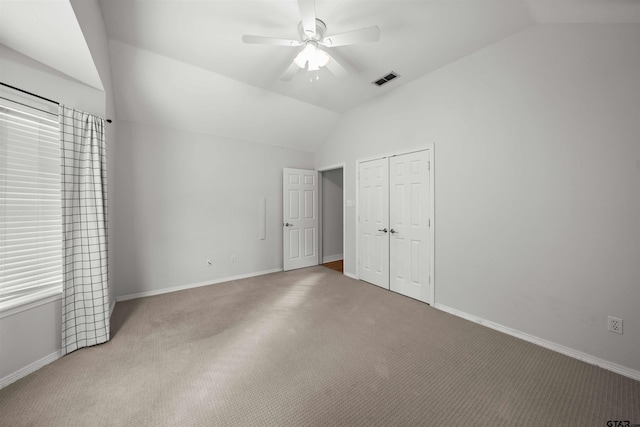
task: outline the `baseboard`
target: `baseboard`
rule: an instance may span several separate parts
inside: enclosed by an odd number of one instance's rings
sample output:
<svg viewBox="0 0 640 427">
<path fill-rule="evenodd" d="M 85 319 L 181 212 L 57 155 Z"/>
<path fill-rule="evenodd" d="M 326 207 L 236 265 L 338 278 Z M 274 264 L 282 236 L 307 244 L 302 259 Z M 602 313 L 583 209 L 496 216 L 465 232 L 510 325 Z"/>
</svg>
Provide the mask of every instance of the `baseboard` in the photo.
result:
<svg viewBox="0 0 640 427">
<path fill-rule="evenodd" d="M 124 301 L 139 298 L 163 294 L 189 289 L 221 283 L 236 280 L 258 276 L 282 271 L 282 268 L 272 269 L 240 275 L 227 277 L 208 281 L 190 284 L 174 287 L 125 295 L 116 297 L 116 302 Z"/>
<path fill-rule="evenodd" d="M 325 263 L 338 261 L 343 260 L 343 254 L 337 254 L 335 255 L 323 256 L 322 262 Z"/>
<path fill-rule="evenodd" d="M 348 277 L 353 279 L 358 280 L 358 278 L 355 274 L 346 272 L 343 273 L 343 274 Z"/>
<path fill-rule="evenodd" d="M 640 371 L 629 368 L 582 352 L 517 330 L 508 327 L 479 317 L 438 303 L 433 306 L 438 309 L 456 316 L 521 339 L 551 350 L 582 361 L 639 381 L 640 381 Z"/>
<path fill-rule="evenodd" d="M 13 373 L 6 376 L 0 380 L 0 389 L 1 389 L 17 381 L 41 368 L 49 364 L 62 357 L 62 349 L 59 350 L 44 357 L 24 367 Z"/>
<path fill-rule="evenodd" d="M 19 380 L 24 377 L 49 364 L 63 356 L 61 349 L 24 367 L 13 373 L 8 375 L 0 380 L 0 390 L 14 382 Z M 112 316 L 116 303 L 115 299 L 110 305 L 110 312 L 109 316 Z"/>
</svg>

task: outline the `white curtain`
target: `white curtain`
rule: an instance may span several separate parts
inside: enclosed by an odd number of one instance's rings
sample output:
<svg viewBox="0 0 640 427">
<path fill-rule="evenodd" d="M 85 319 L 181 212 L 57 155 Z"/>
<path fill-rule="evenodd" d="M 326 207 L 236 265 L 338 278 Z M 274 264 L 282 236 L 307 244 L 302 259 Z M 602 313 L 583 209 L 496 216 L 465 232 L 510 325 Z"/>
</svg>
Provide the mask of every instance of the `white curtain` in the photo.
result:
<svg viewBox="0 0 640 427">
<path fill-rule="evenodd" d="M 62 190 L 63 256 L 62 345 L 63 355 L 83 347 L 99 344 L 108 341 L 110 332 L 109 319 L 108 259 L 107 242 L 107 192 L 105 123 L 103 119 L 61 105 L 59 110 L 60 128 Z"/>
</svg>

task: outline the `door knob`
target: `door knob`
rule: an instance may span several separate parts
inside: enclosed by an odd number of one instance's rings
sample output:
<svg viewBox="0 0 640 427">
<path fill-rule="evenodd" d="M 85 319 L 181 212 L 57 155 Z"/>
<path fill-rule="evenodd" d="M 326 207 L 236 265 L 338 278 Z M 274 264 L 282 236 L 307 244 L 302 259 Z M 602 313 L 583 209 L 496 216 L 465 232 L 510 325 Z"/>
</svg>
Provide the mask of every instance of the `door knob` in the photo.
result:
<svg viewBox="0 0 640 427">
<path fill-rule="evenodd" d="M 389 231 L 385 228 L 383 229 L 378 229 L 378 231 L 386 233 Z"/>
<path fill-rule="evenodd" d="M 390 233 L 395 234 L 400 232 L 396 231 L 392 228 L 390 231 Z"/>
<path fill-rule="evenodd" d="M 285 227 L 290 227 L 294 225 L 292 224 L 291 224 L 287 222 L 287 223 L 284 224 Z"/>
</svg>

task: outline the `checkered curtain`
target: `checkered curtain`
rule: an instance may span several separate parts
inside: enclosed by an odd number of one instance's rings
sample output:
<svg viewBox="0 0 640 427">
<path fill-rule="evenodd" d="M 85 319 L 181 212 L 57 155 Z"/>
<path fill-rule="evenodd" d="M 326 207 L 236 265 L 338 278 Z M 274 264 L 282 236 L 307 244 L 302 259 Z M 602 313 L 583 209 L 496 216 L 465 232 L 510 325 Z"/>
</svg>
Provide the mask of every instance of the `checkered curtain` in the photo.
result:
<svg viewBox="0 0 640 427">
<path fill-rule="evenodd" d="M 109 308 L 107 232 L 107 190 L 105 128 L 105 120 L 61 105 L 59 110 L 61 155 L 63 232 L 63 267 L 62 347 L 64 355 L 82 347 L 99 344 L 109 340 Z"/>
</svg>

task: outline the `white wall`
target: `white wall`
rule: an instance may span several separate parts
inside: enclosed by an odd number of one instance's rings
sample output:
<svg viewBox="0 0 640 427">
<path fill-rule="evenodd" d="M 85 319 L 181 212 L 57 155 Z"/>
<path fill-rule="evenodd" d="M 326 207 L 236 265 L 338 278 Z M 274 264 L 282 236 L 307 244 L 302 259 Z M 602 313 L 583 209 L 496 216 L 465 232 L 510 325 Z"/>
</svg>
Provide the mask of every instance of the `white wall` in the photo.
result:
<svg viewBox="0 0 640 427">
<path fill-rule="evenodd" d="M 56 353 L 61 347 L 61 300 L 57 299 L 35 308 L 0 318 L 0 380 L 31 364 Z M 0 81 L 97 115 L 105 116 L 105 93 L 73 80 L 59 72 L 48 67 L 0 44 Z"/>
<path fill-rule="evenodd" d="M 105 113 L 105 93 L 89 86 L 83 84 L 53 69 L 5 46 L 0 44 L 0 81 L 13 86 L 39 95 L 92 114 L 104 117 Z"/>
<path fill-rule="evenodd" d="M 111 83 L 108 44 L 100 10 L 97 0 L 74 1 L 72 5 L 87 42 L 105 91 L 101 91 L 81 83 L 58 71 L 4 46 L 0 44 L 0 81 L 54 100 L 77 109 L 102 117 L 115 118 L 115 111 Z M 52 361 L 51 357 L 61 349 L 61 300 L 57 299 L 24 311 L 0 318 L 0 381 L 21 370 L 45 360 Z M 113 159 L 116 132 L 114 124 L 107 125 L 106 135 L 108 154 L 109 193 L 113 192 L 112 178 L 115 174 Z M 112 217 L 112 203 L 110 199 L 109 213 Z M 115 294 L 111 288 L 111 300 L 114 301 Z"/>
<path fill-rule="evenodd" d="M 346 162 L 345 179 L 346 199 L 355 200 L 355 159 L 435 144 L 436 251 L 435 282 L 436 302 L 631 369 L 640 370 L 640 156 L 640 25 L 544 25 L 532 27 L 441 69 L 344 115 L 316 156 L 316 165 Z M 355 208 L 347 206 L 345 272 L 355 273 Z M 623 318 L 625 330 L 622 336 L 606 331 L 607 314 Z"/>
<path fill-rule="evenodd" d="M 113 276 L 118 296 L 162 291 L 171 288 L 210 282 L 223 278 L 282 268 L 282 171 L 284 167 L 313 168 L 313 154 L 282 148 L 177 130 L 166 129 L 120 120 L 118 132 L 117 168 L 115 198 L 116 210 L 112 223 L 117 234 L 112 252 L 117 266 Z M 267 217 L 266 240 L 259 240 L 259 200 L 263 196 L 267 201 Z M 213 267 L 206 266 L 206 258 L 213 258 Z M 231 255 L 236 255 L 237 263 L 231 263 Z"/>
<path fill-rule="evenodd" d="M 341 168 L 322 172 L 322 253 L 323 259 L 328 257 L 334 260 L 341 259 L 343 252 L 343 169 Z"/>
<path fill-rule="evenodd" d="M 338 118 L 338 113 L 260 88 L 185 62 L 171 58 L 112 39 L 110 43 L 110 50 L 117 107 L 119 118 L 133 122 L 161 126 L 234 139 L 312 152 L 316 150 Z M 260 74 L 264 70 L 255 70 Z"/>
<path fill-rule="evenodd" d="M 13 376 L 22 369 L 43 359 L 56 360 L 50 358 L 61 350 L 61 321 L 62 317 L 61 300 L 57 299 L 52 302 L 48 302 L 20 312 L 6 316 L 0 318 L 0 384 L 4 385 L 8 378 Z"/>
</svg>

